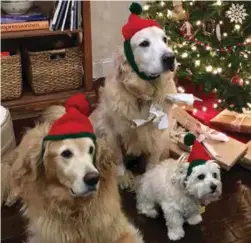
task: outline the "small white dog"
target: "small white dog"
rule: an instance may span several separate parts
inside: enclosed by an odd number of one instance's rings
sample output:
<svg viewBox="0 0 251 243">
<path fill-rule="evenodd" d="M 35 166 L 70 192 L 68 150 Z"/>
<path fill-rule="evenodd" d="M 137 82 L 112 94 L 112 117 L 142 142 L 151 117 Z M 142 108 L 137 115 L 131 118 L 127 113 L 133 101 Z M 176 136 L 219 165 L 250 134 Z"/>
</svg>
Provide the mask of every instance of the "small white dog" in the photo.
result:
<svg viewBox="0 0 251 243">
<path fill-rule="evenodd" d="M 202 202 L 215 199 L 221 195 L 222 187 L 220 171 L 218 164 L 211 160 L 205 162 L 192 168 L 191 173 L 189 171 L 191 167 L 191 163 L 184 162 L 182 163 L 173 159 L 169 159 L 164 161 L 153 169 L 145 173 L 143 177 L 140 180 L 137 190 L 137 209 L 139 213 L 153 218 L 157 217 L 158 213 L 155 207 L 157 203 L 162 208 L 168 230 L 168 237 L 172 240 L 180 240 L 185 234 L 183 227 L 184 221 L 191 225 L 195 225 L 201 222 L 202 218 L 199 211 Z"/>
</svg>

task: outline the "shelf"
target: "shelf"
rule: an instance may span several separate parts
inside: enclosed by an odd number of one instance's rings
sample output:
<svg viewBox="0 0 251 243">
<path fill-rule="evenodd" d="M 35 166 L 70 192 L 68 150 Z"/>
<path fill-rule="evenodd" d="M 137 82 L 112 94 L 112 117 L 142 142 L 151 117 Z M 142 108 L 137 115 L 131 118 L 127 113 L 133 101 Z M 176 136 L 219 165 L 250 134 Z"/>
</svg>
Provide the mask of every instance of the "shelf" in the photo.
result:
<svg viewBox="0 0 251 243">
<path fill-rule="evenodd" d="M 60 31 L 40 30 L 21 31 L 9 32 L 1 32 L 1 39 L 11 39 L 31 37 L 42 36 L 48 36 L 61 35 L 70 34 L 74 34 L 82 32 L 82 31 L 80 28 L 79 30 L 75 30 L 71 31 L 70 30 Z"/>
<path fill-rule="evenodd" d="M 96 102 L 96 95 L 94 89 L 93 91 L 85 92 L 83 88 L 78 89 L 49 94 L 41 95 L 35 95 L 32 91 L 28 89 L 24 91 L 22 97 L 16 100 L 6 101 L 1 102 L 3 106 L 9 109 L 13 120 L 16 120 L 28 118 L 37 117 L 48 107 L 52 105 L 63 105 L 66 100 L 71 96 L 77 93 L 82 92 L 85 94 L 92 107 L 95 108 Z"/>
</svg>

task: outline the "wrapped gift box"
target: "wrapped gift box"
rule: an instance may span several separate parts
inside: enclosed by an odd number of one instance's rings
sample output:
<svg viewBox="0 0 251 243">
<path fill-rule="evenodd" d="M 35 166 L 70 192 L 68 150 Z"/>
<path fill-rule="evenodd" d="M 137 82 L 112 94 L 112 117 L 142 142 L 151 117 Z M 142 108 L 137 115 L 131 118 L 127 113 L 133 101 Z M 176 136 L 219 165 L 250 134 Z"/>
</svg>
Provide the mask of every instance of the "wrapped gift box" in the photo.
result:
<svg viewBox="0 0 251 243">
<path fill-rule="evenodd" d="M 248 145 L 247 143 L 248 149 L 246 153 L 240 162 L 241 165 L 246 168 L 251 170 L 251 141 L 249 141 Z"/>
<path fill-rule="evenodd" d="M 178 146 L 178 144 L 173 141 L 171 141 L 169 142 L 169 146 L 171 157 L 172 157 L 176 159 L 178 159 L 181 155 L 185 153 L 187 154 L 189 153 L 187 153 Z"/>
<path fill-rule="evenodd" d="M 213 125 L 218 128 L 222 130 L 229 131 L 238 132 L 240 133 L 251 134 L 251 114 L 245 113 L 240 114 L 226 110 L 223 110 L 223 111 L 213 118 L 210 122 Z"/>
<path fill-rule="evenodd" d="M 206 141 L 208 148 L 210 147 L 217 155 L 217 157 L 214 157 L 213 154 L 208 151 L 218 162 L 222 168 L 228 170 L 241 158 L 242 158 L 247 150 L 247 145 L 229 137 L 228 141 L 224 142 L 208 139 Z M 179 107 L 175 107 L 173 110 L 173 116 L 177 121 L 180 124 L 189 131 L 195 134 L 197 134 L 199 125 L 200 126 L 205 126 L 202 124 L 188 113 L 188 112 L 183 109 Z"/>
</svg>

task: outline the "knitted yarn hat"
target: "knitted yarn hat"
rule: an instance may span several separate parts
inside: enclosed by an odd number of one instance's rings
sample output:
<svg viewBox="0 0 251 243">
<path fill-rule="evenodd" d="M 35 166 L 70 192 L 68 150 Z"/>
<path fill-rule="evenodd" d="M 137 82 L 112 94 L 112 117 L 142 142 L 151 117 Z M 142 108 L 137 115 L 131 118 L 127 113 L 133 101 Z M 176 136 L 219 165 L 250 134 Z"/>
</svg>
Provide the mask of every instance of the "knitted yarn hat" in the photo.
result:
<svg viewBox="0 0 251 243">
<path fill-rule="evenodd" d="M 69 139 L 85 137 L 89 137 L 94 140 L 96 139 L 92 125 L 88 117 L 90 110 L 88 102 L 84 94 L 79 93 L 71 97 L 66 101 L 65 106 L 66 112 L 64 115 L 54 122 L 48 134 L 44 139 L 44 141 L 56 141 L 65 139 Z"/>
<path fill-rule="evenodd" d="M 79 93 L 71 97 L 65 102 L 65 106 L 66 112 L 63 116 L 56 120 L 52 125 L 47 136 L 43 140 L 42 146 L 42 150 L 40 158 L 39 168 L 43 171 L 43 158 L 45 150 L 45 141 L 58 141 L 66 139 L 73 139 L 87 137 L 91 138 L 96 145 L 96 135 L 94 134 L 94 130 L 90 121 L 88 117 L 90 112 L 89 104 L 84 94 Z M 96 154 L 95 153 L 93 159 L 94 165 L 96 162 Z"/>
<path fill-rule="evenodd" d="M 152 80 L 157 78 L 155 77 L 149 77 L 144 73 L 139 71 L 139 70 L 135 61 L 131 47 L 130 41 L 133 36 L 139 31 L 146 28 L 155 26 L 156 27 L 161 28 L 161 27 L 156 21 L 148 19 L 143 19 L 138 16 L 142 13 L 142 8 L 140 4 L 135 2 L 133 2 L 130 7 L 129 9 L 131 13 L 130 17 L 129 15 L 128 21 L 122 28 L 122 33 L 124 37 L 125 41 L 124 42 L 124 52 L 126 56 L 127 60 L 133 69 L 138 75 L 141 78 L 145 80 Z"/>
<path fill-rule="evenodd" d="M 207 161 L 212 159 L 211 157 L 202 144 L 197 140 L 196 139 L 195 135 L 188 133 L 184 138 L 184 144 L 188 146 L 189 146 L 193 145 L 192 150 L 189 155 L 188 160 L 187 160 L 190 164 L 188 168 L 187 176 L 190 176 L 194 167 L 205 164 L 206 162 Z"/>
<path fill-rule="evenodd" d="M 161 28 L 159 24 L 155 21 L 150 19 L 143 19 L 138 16 L 142 13 L 142 8 L 140 4 L 135 2 L 133 2 L 130 6 L 129 11 L 130 9 L 131 14 L 128 19 L 128 20 L 127 24 L 124 25 L 122 29 L 122 33 L 124 37 L 125 41 L 130 40 L 134 34 L 141 30 L 145 28 L 156 26 L 156 27 Z"/>
</svg>

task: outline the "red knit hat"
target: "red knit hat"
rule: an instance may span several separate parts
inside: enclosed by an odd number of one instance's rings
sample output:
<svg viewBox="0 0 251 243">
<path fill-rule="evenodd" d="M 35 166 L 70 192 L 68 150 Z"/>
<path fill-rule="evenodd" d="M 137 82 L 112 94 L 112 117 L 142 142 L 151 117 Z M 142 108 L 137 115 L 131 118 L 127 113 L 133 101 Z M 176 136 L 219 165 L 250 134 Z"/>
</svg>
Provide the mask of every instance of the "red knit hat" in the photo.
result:
<svg viewBox="0 0 251 243">
<path fill-rule="evenodd" d="M 44 139 L 44 141 L 53 140 L 53 141 L 74 138 L 89 137 L 95 140 L 96 138 L 92 125 L 88 117 L 90 110 L 88 102 L 84 94 L 79 93 L 71 97 L 66 101 L 65 105 L 66 113 L 61 117 L 53 123 L 48 135 Z"/>
<path fill-rule="evenodd" d="M 145 28 L 156 26 L 156 27 L 161 28 L 159 24 L 155 21 L 150 19 L 143 19 L 138 16 L 139 15 L 142 13 L 142 9 L 141 5 L 135 2 L 133 2 L 130 7 L 129 9 L 131 13 L 131 14 L 129 17 L 127 24 L 124 25 L 122 29 L 122 33 L 124 37 L 125 40 L 127 40 L 131 39 L 134 34 L 139 31 Z"/>
<path fill-rule="evenodd" d="M 187 160 L 190 164 L 188 169 L 187 176 L 188 176 L 192 173 L 192 169 L 197 166 L 205 164 L 206 162 L 207 161 L 212 159 L 211 157 L 202 144 L 197 140 L 196 139 L 195 135 L 189 133 L 184 137 L 184 141 L 185 145 L 189 146 L 193 145 L 192 149 Z"/>
</svg>

